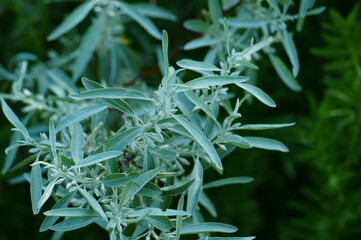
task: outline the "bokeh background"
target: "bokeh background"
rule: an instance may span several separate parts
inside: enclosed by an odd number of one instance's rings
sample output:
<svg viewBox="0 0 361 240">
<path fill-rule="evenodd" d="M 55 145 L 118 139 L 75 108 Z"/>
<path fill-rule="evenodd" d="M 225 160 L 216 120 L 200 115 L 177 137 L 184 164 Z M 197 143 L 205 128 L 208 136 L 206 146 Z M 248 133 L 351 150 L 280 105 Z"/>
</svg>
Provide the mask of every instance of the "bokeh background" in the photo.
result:
<svg viewBox="0 0 361 240">
<path fill-rule="evenodd" d="M 260 61 L 259 86 L 275 99 L 278 108 L 270 109 L 257 102 L 242 107 L 243 118 L 244 123 L 257 123 L 261 118 L 263 123 L 296 122 L 296 126 L 286 129 L 266 131 L 264 134 L 284 142 L 290 149 L 290 153 L 282 153 L 258 150 L 237 150 L 224 160 L 225 177 L 238 176 L 252 176 L 256 181 L 243 185 L 234 185 L 213 189 L 209 193 L 219 210 L 219 220 L 206 215 L 209 221 L 217 220 L 235 225 L 239 228 L 238 236 L 256 235 L 258 240 L 278 239 L 283 240 L 303 239 L 326 240 L 361 239 L 361 175 L 360 171 L 361 139 L 361 14 L 356 0 L 316 0 L 316 6 L 326 6 L 326 11 L 319 15 L 307 18 L 303 31 L 294 36 L 300 59 L 301 67 L 298 79 L 304 90 L 298 93 L 292 92 L 278 80 L 276 74 L 268 61 Z M 46 60 L 47 49 L 59 47 L 45 40 L 47 35 L 62 18 L 64 14 L 79 3 L 68 1 L 49 4 L 42 0 L 0 0 L 0 64 L 6 66 L 13 55 L 20 52 L 29 52 L 35 54 L 42 60 Z M 7 183 L 13 175 L 0 176 L 0 240 L 17 239 L 51 239 L 51 232 L 39 233 L 38 229 L 44 217 L 40 214 L 34 217 L 31 210 L 29 188 L 27 183 L 14 185 Z M 206 8 L 206 1 L 200 0 L 194 1 L 190 0 L 174 1 L 159 0 L 158 2 L 176 14 L 179 20 L 166 28 L 171 38 L 170 48 L 175 50 L 196 36 L 181 27 L 184 20 L 198 16 L 201 10 Z M 63 239 L 107 239 L 107 235 L 94 225 L 81 230 L 65 234 Z M 9 140 L 11 126 L 0 112 L 0 167 L 3 161 L 4 152 Z M 202 56 L 203 51 L 188 53 L 180 52 L 172 61 L 173 63 L 183 57 L 193 57 Z M 9 83 L 0 79 L 0 92 L 7 92 L 10 87 Z M 209 173 L 205 180 L 218 179 L 217 174 Z M 162 28 L 166 23 L 159 22 L 158 27 Z"/>
</svg>

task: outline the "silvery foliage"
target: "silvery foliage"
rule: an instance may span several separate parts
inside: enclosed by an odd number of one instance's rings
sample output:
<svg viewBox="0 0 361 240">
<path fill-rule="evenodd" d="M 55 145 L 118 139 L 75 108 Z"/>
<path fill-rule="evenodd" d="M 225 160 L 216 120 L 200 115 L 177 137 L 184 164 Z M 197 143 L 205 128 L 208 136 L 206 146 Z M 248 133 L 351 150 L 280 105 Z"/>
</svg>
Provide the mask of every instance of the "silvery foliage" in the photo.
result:
<svg viewBox="0 0 361 240">
<path fill-rule="evenodd" d="M 252 181 L 251 177 L 233 177 L 205 183 L 203 177 L 205 170 L 212 169 L 223 173 L 222 159 L 237 147 L 245 149 L 258 148 L 287 152 L 287 146 L 276 140 L 239 134 L 243 130 L 259 130 L 286 127 L 294 124 L 241 124 L 239 109 L 246 99 L 251 95 L 270 107 L 277 106 L 271 97 L 257 87 L 249 83 L 249 77 L 245 76 L 246 69 L 258 69 L 254 61 L 261 57 L 261 52 L 267 53 L 282 80 L 293 90 L 301 89 L 294 78 L 298 72 L 298 56 L 291 34 L 287 31 L 286 22 L 298 18 L 301 26 L 304 16 L 318 13 L 320 9 L 310 10 L 315 1 L 302 1 L 299 14 L 290 16 L 286 12 L 292 1 L 245 1 L 236 9 L 237 17 L 223 19 L 221 4 L 214 0 L 209 0 L 208 21 L 192 20 L 185 22 L 185 28 L 202 33 L 202 37 L 185 44 L 185 50 L 206 46 L 210 47 L 204 61 L 184 59 L 177 62 L 178 69 L 168 63 L 168 36 L 166 32 L 161 33 L 149 17 L 174 20 L 175 16 L 166 10 L 154 5 L 134 4 L 109 0 L 92 0 L 81 3 L 48 37 L 49 41 L 61 38 L 66 50 L 63 54 L 53 51 L 49 52 L 50 61 L 44 63 L 38 62 L 33 55 L 24 53 L 13 58 L 14 71 L 9 71 L 1 67 L 1 77 L 12 81 L 11 94 L 1 94 L 2 111 L 15 128 L 1 173 L 12 172 L 30 164 L 31 171 L 12 180 L 12 182 L 26 180 L 30 181 L 31 203 L 34 214 L 38 214 L 45 203 L 51 198 L 56 201 L 52 209 L 44 212 L 45 218 L 39 231 L 54 230 L 58 235 L 95 223 L 109 232 L 110 239 L 178 239 L 183 235 L 198 234 L 199 239 L 228 239 L 210 236 L 212 232 L 233 233 L 237 228 L 227 224 L 203 221 L 200 205 L 213 216 L 217 217 L 217 212 L 211 200 L 206 193 L 207 189 L 228 184 L 240 184 Z M 131 50 L 123 40 L 118 40 L 132 19 L 151 36 L 163 40 L 159 62 L 163 76 L 158 89 L 152 89 L 140 81 L 124 89 L 125 78 L 136 74 Z M 76 81 L 91 68 L 89 64 L 97 59 L 103 84 L 82 77 L 82 88 Z M 283 45 L 292 63 L 292 74 L 276 54 L 272 44 L 280 41 Z M 18 118 L 4 99 L 20 101 L 25 104 L 23 120 Z M 93 18 L 83 37 L 78 35 L 72 30 L 91 13 Z M 31 156 L 15 164 L 18 147 L 27 147 Z M 202 76 L 188 81 L 182 81 L 185 70 L 195 71 Z M 234 85 L 245 90 L 245 96 L 234 96 L 229 90 L 228 85 Z M 238 1 L 223 1 L 224 11 Z M 35 118 L 48 120 L 47 124 L 40 120 L 32 125 L 28 123 Z M 220 110 L 229 115 L 222 120 L 219 116 Z M 232 239 L 252 239 L 255 237 L 241 237 Z"/>
</svg>

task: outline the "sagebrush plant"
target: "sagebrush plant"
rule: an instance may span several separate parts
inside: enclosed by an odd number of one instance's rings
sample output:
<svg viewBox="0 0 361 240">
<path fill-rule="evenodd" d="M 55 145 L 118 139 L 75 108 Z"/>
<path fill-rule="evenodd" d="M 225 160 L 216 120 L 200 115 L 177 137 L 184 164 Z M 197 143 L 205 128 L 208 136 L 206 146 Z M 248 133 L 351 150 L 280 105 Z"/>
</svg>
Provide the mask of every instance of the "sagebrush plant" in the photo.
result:
<svg viewBox="0 0 361 240">
<path fill-rule="evenodd" d="M 360 191 L 355 191 L 360 183 L 361 179 L 359 175 L 361 153 L 360 148 L 361 140 L 360 136 L 361 118 L 360 96 L 361 92 L 361 33 L 359 4 L 356 4 L 347 16 L 343 16 L 333 8 L 329 12 L 330 20 L 322 24 L 323 29 L 322 36 L 325 42 L 323 47 L 314 49 L 313 53 L 325 59 L 324 72 L 324 83 L 327 87 L 322 99 L 318 102 L 313 97 L 311 103 L 311 116 L 301 122 L 307 126 L 299 132 L 300 138 L 307 148 L 299 155 L 298 164 L 308 170 L 301 188 L 305 201 L 294 201 L 293 206 L 298 212 L 298 216 L 292 219 L 289 230 L 285 232 L 285 239 L 315 239 L 319 240 L 354 239 L 359 238 L 361 232 L 358 227 L 350 231 L 350 227 L 359 225 L 361 218 L 361 209 L 358 202 L 361 197 Z"/>
<path fill-rule="evenodd" d="M 177 62 L 178 70 L 168 62 L 168 35 L 166 31 L 160 32 L 149 17 L 175 21 L 176 17 L 167 10 L 152 4 L 105 0 L 90 0 L 82 3 L 69 14 L 48 36 L 49 41 L 60 39 L 64 47 L 61 53 L 54 50 L 49 50 L 49 62 L 39 62 L 34 55 L 23 53 L 15 56 L 8 69 L 0 67 L 1 78 L 13 81 L 10 93 L 1 93 L 2 108 L 6 117 L 14 126 L 15 131 L 6 150 L 8 154 L 3 165 L 2 173 L 14 172 L 30 164 L 32 170 L 11 181 L 20 181 L 24 178 L 30 182 L 31 203 L 34 214 L 38 214 L 46 202 L 51 198 L 56 202 L 52 209 L 44 212 L 45 218 L 40 231 L 53 230 L 58 239 L 64 232 L 78 229 L 94 223 L 108 231 L 110 239 L 178 239 L 183 235 L 198 234 L 199 239 L 228 239 L 209 235 L 214 232 L 223 233 L 234 233 L 238 228 L 228 224 L 203 221 L 200 205 L 214 217 L 218 213 L 205 191 L 209 188 L 252 181 L 251 177 L 234 177 L 206 183 L 202 180 L 206 169 L 213 169 L 222 174 L 223 168 L 222 159 L 236 148 L 258 148 L 287 152 L 287 146 L 274 139 L 237 134 L 243 130 L 261 130 L 290 126 L 294 123 L 270 124 L 241 124 L 239 111 L 241 106 L 251 95 L 270 107 L 276 106 L 272 98 L 249 81 L 246 69 L 258 69 L 254 62 L 262 57 L 263 53 L 267 54 L 280 78 L 293 90 L 301 90 L 295 79 L 300 68 L 296 48 L 286 23 L 297 18 L 299 30 L 305 17 L 320 12 L 322 8 L 311 10 L 315 1 L 302 1 L 297 14 L 291 15 L 287 12 L 293 1 L 223 1 L 209 0 L 205 20 L 190 20 L 185 22 L 185 28 L 201 33 L 202 37 L 187 43 L 183 49 L 188 50 L 209 46 L 209 50 L 202 61 L 183 59 Z M 157 89 L 147 86 L 139 75 L 139 52 L 130 48 L 129 39 L 137 39 L 144 46 L 153 49 L 163 76 Z M 26 105 L 22 110 L 26 116 L 20 120 L 3 99 L 19 101 Z M 292 73 L 276 53 L 273 43 L 282 43 L 292 65 Z M 16 154 L 19 146 L 28 149 L 30 156 L 16 164 Z M 230 92 L 228 85 L 234 85 L 246 91 L 244 96 L 236 96 Z M 76 26 L 90 16 L 89 25 L 83 34 L 79 34 Z M 147 34 L 162 41 L 160 48 L 145 41 L 150 38 Z M 194 71 L 201 76 L 189 80 L 186 70 Z M 129 28 L 132 20 L 146 31 Z M 235 17 L 224 18 L 222 13 L 233 10 Z M 230 239 L 253 239 L 253 236 Z"/>
</svg>

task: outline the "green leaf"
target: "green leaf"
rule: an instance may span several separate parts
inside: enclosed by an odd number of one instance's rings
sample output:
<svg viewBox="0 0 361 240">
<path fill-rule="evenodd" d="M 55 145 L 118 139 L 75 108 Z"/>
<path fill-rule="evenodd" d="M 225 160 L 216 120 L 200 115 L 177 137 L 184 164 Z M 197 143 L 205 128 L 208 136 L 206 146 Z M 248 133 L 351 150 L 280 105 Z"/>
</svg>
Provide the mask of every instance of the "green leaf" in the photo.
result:
<svg viewBox="0 0 361 240">
<path fill-rule="evenodd" d="M 138 11 L 136 7 L 134 7 L 131 5 L 124 2 L 118 2 L 124 12 L 125 13 L 131 18 L 144 28 L 149 34 L 155 38 L 160 40 L 161 38 L 161 34 L 160 32 L 150 19 L 147 18 L 142 15 L 141 12 Z"/>
<path fill-rule="evenodd" d="M 243 65 L 247 67 L 255 70 L 259 70 L 258 66 L 250 62 L 243 60 L 238 60 L 234 63 L 238 65 Z"/>
<path fill-rule="evenodd" d="M 219 0 L 208 0 L 208 6 L 210 13 L 211 19 L 213 23 L 214 24 L 218 24 L 218 20 L 222 18 L 222 9 L 220 5 Z"/>
<path fill-rule="evenodd" d="M 127 184 L 129 182 L 137 179 L 140 175 L 139 173 L 132 173 L 128 175 L 123 173 L 113 173 L 115 174 L 110 174 L 105 177 L 103 181 L 104 184 L 109 187 L 115 187 Z"/>
<path fill-rule="evenodd" d="M 105 161 L 109 159 L 114 158 L 118 156 L 123 152 L 120 151 L 109 151 L 105 152 L 99 153 L 92 155 L 91 155 L 81 161 L 80 161 L 74 165 L 75 168 L 80 167 L 90 166 L 95 164 L 98 163 Z"/>
<path fill-rule="evenodd" d="M 193 183 L 196 180 L 194 179 L 190 179 L 190 180 L 176 184 L 166 187 L 161 188 L 163 197 L 164 196 L 175 196 L 181 194 L 187 190 Z"/>
<path fill-rule="evenodd" d="M 197 125 L 199 127 L 201 127 L 201 123 L 202 121 L 199 115 L 193 112 L 194 106 L 194 104 L 187 98 L 183 92 L 178 92 L 180 93 L 175 94 L 173 98 L 176 104 L 180 111 L 190 119 L 190 121 Z"/>
<path fill-rule="evenodd" d="M 213 145 L 203 134 L 196 126 L 183 117 L 175 115 L 172 116 L 188 131 L 188 132 L 194 139 L 205 151 L 209 157 L 210 158 L 210 162 L 209 163 L 213 166 L 219 171 L 223 171 L 222 163 Z"/>
<path fill-rule="evenodd" d="M 17 130 L 21 132 L 24 137 L 30 138 L 29 132 L 28 131 L 15 114 L 3 99 L 1 97 L 2 108 L 3 112 L 6 117 L 10 122 L 13 126 L 15 126 Z"/>
<path fill-rule="evenodd" d="M 163 30 L 162 33 L 162 49 L 163 57 L 164 71 L 166 78 L 169 74 L 169 66 L 168 49 L 168 41 L 169 41 L 167 32 Z"/>
<path fill-rule="evenodd" d="M 137 193 L 139 194 L 146 197 L 153 197 L 161 195 L 162 191 L 161 192 L 160 186 L 159 188 L 156 184 L 149 182 Z"/>
<path fill-rule="evenodd" d="M 248 18 L 227 18 L 228 26 L 239 28 L 260 28 L 269 23 L 270 20 L 266 19 Z"/>
<path fill-rule="evenodd" d="M 63 208 L 68 206 L 68 205 L 73 198 L 75 194 L 75 192 L 73 192 L 69 194 L 62 198 L 54 204 L 52 210 Z M 47 230 L 57 221 L 59 217 L 53 216 L 47 216 L 42 223 L 39 231 L 42 232 L 46 231 Z"/>
<path fill-rule="evenodd" d="M 278 75 L 281 79 L 288 87 L 294 91 L 301 91 L 302 87 L 300 85 L 293 76 L 291 72 L 289 71 L 287 67 L 281 59 L 277 56 L 270 54 L 269 53 L 269 57 L 273 66 L 275 69 Z"/>
<path fill-rule="evenodd" d="M 43 194 L 39 200 L 38 203 L 38 209 L 42 209 L 41 208 L 49 198 L 50 197 L 53 190 L 56 184 L 56 180 L 57 179 L 53 180 L 49 183 L 45 189 Z"/>
<path fill-rule="evenodd" d="M 279 14 L 281 13 L 280 9 L 276 1 L 274 0 L 266 0 L 273 9 Z"/>
<path fill-rule="evenodd" d="M 214 45 L 218 43 L 218 41 L 217 39 L 213 39 L 207 36 L 199 38 L 190 41 L 183 46 L 184 50 L 191 50 L 203 47 L 210 46 Z"/>
<path fill-rule="evenodd" d="M 229 84 L 237 84 L 242 83 L 248 80 L 249 79 L 248 77 L 240 76 L 207 76 L 203 77 L 197 78 L 186 83 L 185 84 L 193 89 L 197 89 L 208 88 L 212 86 L 221 86 Z"/>
<path fill-rule="evenodd" d="M 95 89 L 82 92 L 78 94 L 73 94 L 69 95 L 70 98 L 77 99 L 96 99 L 100 98 L 111 99 L 131 99 L 146 100 L 151 101 L 151 99 L 147 97 L 140 92 L 133 90 L 123 88 L 119 88 L 111 87 L 109 88 Z"/>
<path fill-rule="evenodd" d="M 71 217 L 95 217 L 99 215 L 92 209 L 78 208 L 57 208 L 59 209 L 55 209 L 44 212 L 45 215 L 48 216 Z"/>
<path fill-rule="evenodd" d="M 156 228 L 162 231 L 169 231 L 173 226 L 172 222 L 165 216 L 147 216 L 145 219 L 146 221 Z"/>
<path fill-rule="evenodd" d="M 148 208 L 140 209 L 133 209 L 131 213 L 130 212 L 129 217 L 137 217 L 142 216 L 146 213 L 147 216 L 178 216 L 176 215 L 184 216 L 188 215 L 188 213 L 182 210 L 166 209 L 164 212 L 162 209 L 158 208 L 146 207 Z"/>
<path fill-rule="evenodd" d="M 154 178 L 155 178 L 158 173 L 160 172 L 160 168 L 157 168 L 144 173 L 135 181 L 133 183 L 131 187 L 127 196 L 127 200 L 131 199 L 132 198 L 150 181 Z"/>
<path fill-rule="evenodd" d="M 77 229 L 82 228 L 98 220 L 100 218 L 98 217 L 70 217 L 72 218 L 67 218 L 61 222 L 50 227 L 50 230 L 57 231 L 71 231 Z"/>
<path fill-rule="evenodd" d="M 37 158 L 37 154 L 33 154 L 35 155 L 32 155 L 26 158 L 17 164 L 12 168 L 8 171 L 11 172 L 15 171 L 21 168 L 26 166 L 31 163 Z"/>
<path fill-rule="evenodd" d="M 292 65 L 292 72 L 294 77 L 296 77 L 298 75 L 299 71 L 299 59 L 296 47 L 292 37 L 289 32 L 285 29 L 284 29 L 279 32 L 281 39 L 283 45 L 289 58 Z"/>
<path fill-rule="evenodd" d="M 222 70 L 212 64 L 204 62 L 191 60 L 189 59 L 183 59 L 179 61 L 178 60 L 177 65 L 180 67 L 187 69 L 198 71 L 219 71 Z"/>
<path fill-rule="evenodd" d="M 199 160 L 195 160 L 194 167 L 192 173 L 190 177 L 194 181 L 192 185 L 188 188 L 187 197 L 187 212 L 191 215 L 193 214 L 196 209 L 197 208 L 201 192 L 202 192 L 203 176 L 203 169 L 201 164 Z"/>
<path fill-rule="evenodd" d="M 249 237 L 210 237 L 197 239 L 200 240 L 252 240 L 256 238 L 257 237 L 251 236 Z"/>
<path fill-rule="evenodd" d="M 38 204 L 41 198 L 42 194 L 42 185 L 43 185 L 42 181 L 42 177 L 41 168 L 39 164 L 36 164 L 32 166 L 31 175 L 30 188 L 31 202 L 32 206 L 33 214 L 37 214 L 40 212 L 40 208 Z M 37 163 L 38 159 L 38 157 L 36 161 Z"/>
<path fill-rule="evenodd" d="M 203 190 L 200 196 L 199 203 L 209 212 L 212 217 L 216 218 L 217 216 L 217 211 L 214 205 L 207 195 L 206 195 L 204 191 Z"/>
<path fill-rule="evenodd" d="M 78 190 L 82 196 L 86 199 L 91 208 L 94 210 L 107 222 L 107 217 L 105 213 L 99 203 L 90 193 L 83 189 L 78 186 Z"/>
<path fill-rule="evenodd" d="M 78 123 L 87 118 L 107 108 L 107 106 L 103 104 L 97 104 L 89 106 L 88 106 L 72 113 L 66 117 L 58 124 L 56 128 L 56 132 L 58 132 L 66 127 L 67 127 L 76 123 Z"/>
<path fill-rule="evenodd" d="M 78 123 L 77 123 L 75 124 L 74 125 L 71 134 L 71 154 L 72 158 L 75 163 L 81 162 L 83 159 L 83 148 L 85 143 L 83 130 L 82 126 Z"/>
<path fill-rule="evenodd" d="M 100 14 L 93 22 L 91 26 L 87 30 L 87 31 L 81 41 L 79 49 L 79 53 L 76 59 L 74 64 L 72 66 L 72 77 L 73 81 L 77 80 L 85 70 L 87 66 L 93 55 L 94 50 L 100 42 L 103 36 L 102 31 L 104 31 L 104 27 L 106 23 L 106 18 L 104 14 Z"/>
<path fill-rule="evenodd" d="M 168 20 L 172 21 L 176 21 L 177 19 L 176 15 L 175 15 L 166 9 L 160 7 L 156 5 L 150 4 L 138 3 L 134 3 L 136 4 L 132 4 L 132 7 L 138 10 L 140 14 L 151 17 Z"/>
<path fill-rule="evenodd" d="M 214 181 L 213 181 L 204 185 L 203 188 L 206 189 L 211 188 L 218 187 L 226 185 L 235 184 L 242 184 L 252 182 L 254 179 L 250 177 L 231 177 L 229 178 L 222 179 Z"/>
<path fill-rule="evenodd" d="M 238 129 L 245 130 L 263 130 L 279 128 L 287 127 L 295 125 L 295 123 L 287 123 L 283 124 L 246 124 L 239 127 Z"/>
<path fill-rule="evenodd" d="M 136 115 L 134 111 L 124 100 L 120 99 L 101 99 L 100 101 L 105 103 L 114 108 L 122 112 L 132 115 Z M 87 90 L 98 89 L 104 88 L 102 85 L 96 82 L 90 80 L 84 77 L 82 78 L 82 82 L 84 86 Z"/>
<path fill-rule="evenodd" d="M 299 6 L 300 6 L 299 9 L 299 14 L 302 16 L 306 16 L 308 10 L 312 8 L 315 3 L 316 0 L 301 0 L 301 2 Z"/>
<path fill-rule="evenodd" d="M 50 117 L 49 122 L 49 140 L 52 153 L 52 158 L 57 161 L 56 143 L 56 135 L 54 123 L 52 119 Z"/>
<path fill-rule="evenodd" d="M 106 151 L 114 150 L 118 150 L 120 151 L 125 147 L 141 132 L 142 128 L 138 127 L 134 127 L 129 129 L 128 129 L 117 134 L 111 137 L 105 142 L 103 146 L 100 147 L 103 151 L 108 150 Z M 98 152 L 98 151 L 99 150 L 95 151 Z"/>
<path fill-rule="evenodd" d="M 259 88 L 250 84 L 242 83 L 236 85 L 242 88 L 251 94 L 259 100 L 266 105 L 270 107 L 276 107 L 276 105 L 273 99 L 267 94 Z"/>
<path fill-rule="evenodd" d="M 199 96 L 192 91 L 187 91 L 184 93 L 189 100 L 205 112 L 218 126 L 220 128 L 219 124 L 215 115 L 214 111 L 205 103 L 203 101 Z"/>
<path fill-rule="evenodd" d="M 156 164 L 153 156 L 149 150 L 147 149 L 149 148 L 145 148 L 144 151 L 144 156 L 143 165 L 144 171 L 148 171 L 156 168 Z"/>
<path fill-rule="evenodd" d="M 64 72 L 58 68 L 54 68 L 46 71 L 46 75 L 50 77 L 55 83 L 65 89 L 70 93 L 76 92 L 77 91 L 77 87 L 76 86 Z"/>
<path fill-rule="evenodd" d="M 203 33 L 206 32 L 209 26 L 209 24 L 204 21 L 196 19 L 192 19 L 190 20 L 186 20 L 183 24 L 184 27 L 189 30 L 195 32 L 199 33 Z"/>
<path fill-rule="evenodd" d="M 244 138 L 238 135 L 231 134 L 224 137 L 223 140 L 227 142 L 228 143 L 243 149 L 248 149 L 252 148 L 251 144 Z"/>
<path fill-rule="evenodd" d="M 2 174 L 6 174 L 12 166 L 15 160 L 18 150 L 18 148 L 16 148 L 5 152 L 6 156 L 5 155 L 4 161 L 1 172 Z M 16 142 L 21 139 L 22 135 L 20 132 L 13 132 L 10 138 L 9 145 L 10 146 L 12 146 L 18 143 Z M 33 161 L 35 159 L 34 157 Z M 13 166 L 12 170 L 14 168 Z M 11 169 L 10 171 L 12 171 Z"/>
<path fill-rule="evenodd" d="M 288 152 L 289 151 L 288 149 L 282 142 L 272 139 L 260 137 L 244 137 L 252 146 L 252 147 L 264 149 L 268 150 L 272 150 L 284 152 Z"/>
<path fill-rule="evenodd" d="M 181 233 L 182 235 L 193 234 L 204 233 L 217 232 L 228 233 L 232 233 L 237 231 L 237 228 L 231 225 L 222 223 L 212 222 L 206 222 L 202 223 L 198 223 L 187 225 L 182 227 Z"/>
<path fill-rule="evenodd" d="M 56 39 L 69 31 L 81 22 L 89 13 L 97 2 L 98 1 L 86 1 L 80 5 L 72 12 L 66 17 L 64 21 L 49 34 L 47 38 L 48 41 L 52 41 Z"/>
<path fill-rule="evenodd" d="M 177 215 L 176 220 L 176 240 L 179 240 L 180 238 L 180 232 L 182 227 L 183 221 L 182 215 Z M 182 211 L 183 211 L 184 205 L 184 195 L 182 195 L 179 200 L 177 207 L 177 210 Z"/>
</svg>

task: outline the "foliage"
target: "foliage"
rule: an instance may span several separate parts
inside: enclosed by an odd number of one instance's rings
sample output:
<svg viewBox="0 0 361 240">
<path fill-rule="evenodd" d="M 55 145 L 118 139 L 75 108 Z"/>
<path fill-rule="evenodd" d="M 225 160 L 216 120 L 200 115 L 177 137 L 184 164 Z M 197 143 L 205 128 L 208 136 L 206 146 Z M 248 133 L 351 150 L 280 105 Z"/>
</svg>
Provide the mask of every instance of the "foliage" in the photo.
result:
<svg viewBox="0 0 361 240">
<path fill-rule="evenodd" d="M 310 238 L 319 240 L 330 239 L 349 239 L 358 238 L 361 234 L 358 226 L 361 220 L 360 216 L 361 212 L 359 201 L 361 194 L 357 190 L 361 180 L 359 175 L 361 154 L 360 149 L 361 140 L 360 136 L 361 116 L 361 110 L 359 101 L 361 92 L 361 33 L 359 5 L 357 4 L 345 18 L 335 10 L 329 10 L 330 22 L 323 24 L 323 36 L 325 43 L 324 47 L 313 50 L 314 54 L 325 58 L 327 62 L 324 66 L 325 82 L 327 89 L 319 104 L 312 98 L 312 114 L 310 118 L 303 121 L 307 127 L 301 131 L 302 140 L 308 148 L 300 157 L 300 164 L 309 172 L 306 176 L 302 189 L 305 201 L 294 201 L 293 207 L 298 210 L 298 216 L 292 220 L 292 231 L 287 233 L 285 239 L 306 239 Z"/>
<path fill-rule="evenodd" d="M 259 69 L 254 63 L 266 53 L 283 82 L 293 90 L 301 90 L 295 79 L 299 70 L 299 62 L 296 48 L 286 24 L 290 20 L 299 19 L 299 29 L 306 15 L 318 14 L 322 9 L 311 10 L 314 1 L 302 1 L 298 13 L 293 15 L 287 13 L 292 1 L 242 1 L 238 2 L 226 1 L 221 5 L 218 1 L 208 1 L 208 10 L 204 20 L 188 20 L 184 24 L 187 29 L 202 33 L 201 37 L 185 44 L 184 49 L 189 50 L 209 46 L 209 50 L 202 61 L 183 59 L 177 62 L 178 71 L 169 63 L 168 50 L 168 33 L 159 31 L 151 18 L 175 21 L 176 17 L 167 10 L 156 5 L 102 0 L 92 0 L 81 2 L 48 36 L 47 41 L 59 40 L 62 45 L 61 51 L 49 50 L 49 61 L 40 62 L 36 56 L 28 53 L 20 53 L 14 57 L 7 68 L 0 66 L 0 77 L 12 83 L 10 93 L 1 93 L 2 112 L 15 128 L 2 169 L 3 174 L 11 174 L 30 164 L 31 171 L 10 180 L 14 182 L 26 180 L 30 182 L 31 203 L 34 214 L 38 214 L 49 199 L 54 199 L 55 203 L 52 209 L 44 212 L 46 216 L 39 231 L 56 230 L 55 236 L 95 223 L 108 232 L 110 239 L 178 239 L 184 235 L 198 235 L 199 239 L 221 239 L 217 237 L 210 237 L 210 233 L 234 233 L 238 228 L 228 224 L 203 221 L 201 210 L 205 209 L 213 216 L 217 216 L 217 211 L 205 191 L 210 188 L 231 184 L 243 184 L 253 180 L 248 177 L 233 177 L 206 183 L 202 180 L 206 169 L 213 169 L 222 174 L 223 170 L 222 159 L 236 148 L 259 148 L 284 152 L 288 151 L 287 147 L 277 140 L 256 136 L 244 136 L 235 132 L 287 127 L 294 124 L 241 124 L 239 109 L 245 101 L 251 95 L 270 107 L 276 106 L 272 98 L 249 81 L 250 70 Z M 155 60 L 147 54 L 156 55 L 162 76 L 159 86 L 155 89 L 147 85 L 140 74 L 142 60 Z M 282 43 L 292 65 L 292 73 L 276 53 L 273 43 Z M 19 118 L 4 99 L 20 101 L 26 106 L 22 109 L 24 117 Z M 16 155 L 20 147 L 28 150 L 29 156 L 17 163 Z M 244 96 L 236 96 L 230 92 L 229 84 L 244 89 Z M 130 47 L 131 41 L 139 41 L 142 50 Z M 233 10 L 235 17 L 223 18 L 223 12 Z M 151 39 L 163 40 L 160 48 L 155 41 Z M 189 74 L 188 70 L 195 72 L 196 76 Z M 231 239 L 254 239 L 252 237 Z"/>
</svg>

